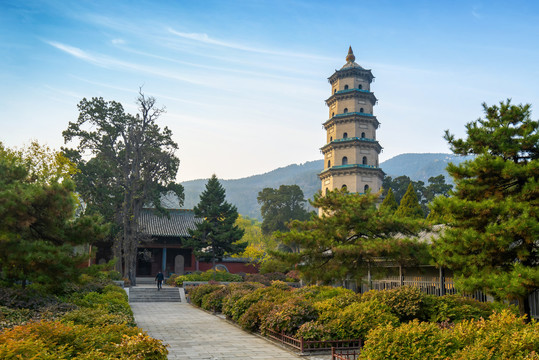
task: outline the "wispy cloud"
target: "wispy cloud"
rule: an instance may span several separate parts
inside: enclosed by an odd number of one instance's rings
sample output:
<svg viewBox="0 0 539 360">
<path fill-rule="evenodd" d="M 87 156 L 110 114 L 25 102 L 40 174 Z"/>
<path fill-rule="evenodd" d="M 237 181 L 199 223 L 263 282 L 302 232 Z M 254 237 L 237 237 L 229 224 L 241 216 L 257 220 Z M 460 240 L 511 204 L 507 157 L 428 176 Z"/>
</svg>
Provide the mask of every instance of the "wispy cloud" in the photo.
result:
<svg viewBox="0 0 539 360">
<path fill-rule="evenodd" d="M 53 41 L 45 41 L 50 45 L 70 55 L 93 64 L 100 67 L 107 68 L 117 68 L 125 70 L 130 70 L 138 72 L 142 72 L 153 75 L 186 82 L 199 85 L 206 85 L 205 81 L 184 76 L 179 74 L 166 71 L 153 67 L 127 62 L 104 56 L 91 54 L 81 49 L 71 46 Z"/>
<path fill-rule="evenodd" d="M 169 32 L 179 37 L 186 39 L 211 45 L 214 45 L 229 48 L 244 51 L 272 55 L 284 56 L 298 58 L 305 58 L 313 60 L 319 60 L 323 61 L 332 60 L 331 58 L 305 53 L 288 52 L 284 51 L 278 51 L 270 49 L 250 47 L 242 44 L 214 39 L 204 33 L 190 33 L 180 32 L 168 27 Z"/>
<path fill-rule="evenodd" d="M 46 41 L 48 44 L 54 47 L 75 57 L 95 64 L 99 64 L 98 60 L 81 49 L 71 46 L 63 44 L 53 41 Z"/>
<path fill-rule="evenodd" d="M 111 40 L 112 44 L 117 45 L 121 45 L 125 44 L 125 40 L 124 40 L 120 38 L 116 38 Z"/>
</svg>

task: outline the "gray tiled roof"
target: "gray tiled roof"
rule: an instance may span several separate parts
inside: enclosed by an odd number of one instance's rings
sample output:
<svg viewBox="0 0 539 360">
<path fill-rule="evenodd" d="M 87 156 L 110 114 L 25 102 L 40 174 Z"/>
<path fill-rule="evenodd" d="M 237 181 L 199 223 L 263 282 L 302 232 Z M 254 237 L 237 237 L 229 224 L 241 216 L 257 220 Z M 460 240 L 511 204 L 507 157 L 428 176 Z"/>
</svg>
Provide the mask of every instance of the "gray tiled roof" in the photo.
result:
<svg viewBox="0 0 539 360">
<path fill-rule="evenodd" d="M 170 217 L 163 216 L 158 214 L 152 209 L 144 209 L 141 211 L 139 223 L 142 233 L 153 236 L 161 236 L 190 237 L 188 229 L 194 229 L 196 223 L 201 221 L 195 218 L 194 210 L 182 209 L 167 209 Z"/>
</svg>

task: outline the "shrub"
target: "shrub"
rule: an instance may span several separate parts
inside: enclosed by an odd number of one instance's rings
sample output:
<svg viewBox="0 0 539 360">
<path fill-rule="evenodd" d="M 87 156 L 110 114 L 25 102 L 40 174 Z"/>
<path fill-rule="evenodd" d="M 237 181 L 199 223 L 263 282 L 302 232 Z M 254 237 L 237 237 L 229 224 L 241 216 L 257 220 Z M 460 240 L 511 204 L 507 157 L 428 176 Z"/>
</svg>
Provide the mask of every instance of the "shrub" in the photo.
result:
<svg viewBox="0 0 539 360">
<path fill-rule="evenodd" d="M 231 304 L 229 311 L 229 315 L 234 321 L 238 321 L 241 316 L 254 304 L 262 300 L 273 301 L 278 298 L 284 298 L 287 293 L 289 288 L 288 285 L 284 285 L 287 290 L 278 287 L 279 283 L 274 286 L 259 288 L 246 294 L 239 298 Z"/>
<path fill-rule="evenodd" d="M 201 307 L 202 301 L 204 296 L 222 288 L 222 285 L 203 284 L 205 285 L 200 285 L 195 287 L 189 288 L 188 295 L 189 293 L 190 300 L 192 304 L 196 306 Z"/>
<path fill-rule="evenodd" d="M 302 338 L 307 341 L 317 341 L 332 340 L 333 338 L 332 334 L 328 328 L 323 324 L 318 321 L 310 321 L 301 325 L 298 330 L 296 334 L 296 338 Z"/>
<path fill-rule="evenodd" d="M 9 308 L 38 310 L 38 309 L 60 302 L 53 296 L 31 288 L 22 289 L 14 288 L 6 288 L 0 287 L 0 306 L 4 306 Z"/>
<path fill-rule="evenodd" d="M 509 310 L 505 310 L 501 312 L 492 314 L 489 319 L 467 320 L 457 323 L 450 333 L 455 342 L 459 344 L 460 349 L 453 355 L 452 359 L 457 360 L 472 359 L 476 360 L 499 359 L 539 359 L 539 323 L 534 321 L 528 324 L 525 323 L 524 319 L 516 315 Z"/>
<path fill-rule="evenodd" d="M 276 305 L 284 300 L 279 300 L 273 299 L 273 301 L 267 301 L 263 300 L 255 303 L 250 306 L 239 318 L 237 322 L 243 329 L 250 331 L 255 332 L 260 330 L 261 325 L 265 318 Z"/>
<path fill-rule="evenodd" d="M 35 316 L 35 311 L 28 309 L 12 309 L 4 306 L 0 306 L 0 329 L 11 328 L 15 326 L 24 324 Z"/>
<path fill-rule="evenodd" d="M 377 300 L 372 300 L 367 302 L 359 302 L 353 303 L 337 313 L 335 318 L 327 322 L 326 326 L 334 338 L 343 340 L 354 339 L 365 339 L 369 330 L 373 329 L 379 326 L 388 324 L 397 325 L 399 322 L 398 318 L 392 313 L 390 308 L 386 305 L 381 303 Z"/>
<path fill-rule="evenodd" d="M 219 271 L 209 270 L 202 273 L 195 273 L 187 275 L 181 275 L 176 277 L 175 279 L 177 286 L 183 286 L 183 281 L 208 281 L 212 280 L 220 282 L 242 282 L 243 280 L 242 275 L 232 274 L 225 271 Z"/>
<path fill-rule="evenodd" d="M 432 296 L 428 301 L 428 320 L 434 322 L 441 322 L 445 321 L 456 322 L 467 319 L 471 319 L 488 318 L 492 313 L 496 305 L 492 303 L 483 303 L 471 298 L 464 297 L 459 295 L 448 295 L 440 297 Z"/>
<path fill-rule="evenodd" d="M 111 325 L 94 328 L 82 325 L 64 324 L 60 322 L 42 321 L 16 327 L 0 334 L 0 358 L 5 359 L 25 358 L 44 359 L 68 359 L 72 358 L 83 359 L 135 359 L 140 353 L 144 354 L 143 358 L 159 360 L 166 359 L 167 350 L 159 340 L 151 339 L 144 334 L 141 329 L 124 325 Z"/>
<path fill-rule="evenodd" d="M 368 301 L 375 299 L 388 306 L 393 314 L 397 316 L 401 322 L 409 321 L 410 320 L 421 317 L 424 302 L 425 302 L 426 295 L 421 292 L 419 288 L 410 286 L 404 286 L 389 290 L 376 291 L 372 290 L 362 295 L 361 301 Z"/>
<path fill-rule="evenodd" d="M 201 307 L 206 310 L 210 310 L 214 312 L 222 312 L 222 306 L 224 298 L 228 295 L 228 290 L 226 287 L 221 285 L 219 288 L 212 292 L 207 294 L 202 297 Z"/>
<path fill-rule="evenodd" d="M 395 324 L 389 324 L 375 328 L 369 332 L 359 359 L 380 360 L 398 360 L 405 359 L 409 360 L 438 359 L 447 359 L 455 349 L 453 343 L 448 342 L 441 329 L 434 323 L 419 322 L 420 321 L 416 320 L 396 327 Z"/>
<path fill-rule="evenodd" d="M 434 323 L 420 322 L 416 320 L 397 327 L 390 325 L 383 326 L 370 331 L 362 352 L 360 359 L 376 360 L 381 359 L 433 359 L 472 360 L 538 359 L 539 349 L 539 324 L 534 321 L 529 324 L 509 310 L 505 310 L 499 313 L 492 314 L 489 319 L 469 320 L 464 320 L 451 327 L 441 327 Z"/>
<path fill-rule="evenodd" d="M 282 332 L 286 334 L 293 335 L 295 334 L 301 325 L 317 318 L 317 313 L 311 301 L 302 296 L 290 298 L 283 303 L 278 305 L 271 310 L 264 319 L 261 326 L 261 330 L 264 335 L 269 330 L 277 332 Z"/>
<path fill-rule="evenodd" d="M 127 324 L 134 325 L 132 318 L 122 313 L 116 313 L 112 314 L 101 308 L 83 308 L 68 312 L 63 316 L 61 321 L 78 325 L 85 325 L 93 327 L 96 326 L 119 324 Z"/>
<path fill-rule="evenodd" d="M 244 283 L 234 283 L 228 285 L 229 293 L 223 301 L 222 309 L 222 313 L 229 318 L 233 318 L 232 317 L 236 311 L 236 302 L 244 296 L 247 295 L 257 289 L 265 286 L 259 283 L 246 282 Z"/>
</svg>

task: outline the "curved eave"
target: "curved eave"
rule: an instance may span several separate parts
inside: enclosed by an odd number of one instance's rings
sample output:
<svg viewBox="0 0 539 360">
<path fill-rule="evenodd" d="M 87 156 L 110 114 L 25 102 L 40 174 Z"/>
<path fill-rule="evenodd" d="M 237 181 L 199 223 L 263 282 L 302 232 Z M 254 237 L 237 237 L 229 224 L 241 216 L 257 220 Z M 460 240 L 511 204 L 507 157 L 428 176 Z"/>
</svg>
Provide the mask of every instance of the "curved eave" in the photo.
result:
<svg viewBox="0 0 539 360">
<path fill-rule="evenodd" d="M 337 149 L 351 147 L 356 147 L 375 149 L 379 153 L 381 152 L 382 148 L 378 141 L 365 140 L 361 140 L 361 138 L 350 138 L 350 140 L 334 140 L 320 148 L 320 149 L 323 154 L 327 153 L 330 149 Z"/>
<path fill-rule="evenodd" d="M 339 92 L 332 94 L 329 98 L 325 100 L 327 106 L 331 106 L 334 102 L 347 99 L 353 98 L 357 98 L 370 100 L 372 105 L 376 105 L 377 99 L 373 92 L 367 92 L 356 89 L 351 90 L 346 92 Z"/>
<path fill-rule="evenodd" d="M 364 113 L 349 113 L 345 114 L 339 114 L 338 116 L 334 116 L 322 124 L 327 131 L 327 127 L 333 124 L 352 122 L 356 121 L 369 123 L 373 123 L 376 129 L 379 127 L 380 123 L 377 119 L 376 116 Z"/>
<path fill-rule="evenodd" d="M 377 167 L 370 166 L 358 164 L 352 164 L 348 165 L 334 166 L 324 170 L 318 174 L 320 180 L 323 180 L 329 177 L 343 175 L 355 174 L 374 175 L 379 176 L 382 180 L 385 175 L 384 171 L 381 168 Z"/>
<path fill-rule="evenodd" d="M 336 80 L 347 77 L 358 76 L 363 78 L 370 82 L 372 82 L 374 78 L 370 69 L 365 69 L 358 67 L 351 67 L 353 68 L 348 68 L 337 70 L 335 70 L 335 73 L 331 75 L 328 79 L 329 83 L 333 84 Z"/>
</svg>

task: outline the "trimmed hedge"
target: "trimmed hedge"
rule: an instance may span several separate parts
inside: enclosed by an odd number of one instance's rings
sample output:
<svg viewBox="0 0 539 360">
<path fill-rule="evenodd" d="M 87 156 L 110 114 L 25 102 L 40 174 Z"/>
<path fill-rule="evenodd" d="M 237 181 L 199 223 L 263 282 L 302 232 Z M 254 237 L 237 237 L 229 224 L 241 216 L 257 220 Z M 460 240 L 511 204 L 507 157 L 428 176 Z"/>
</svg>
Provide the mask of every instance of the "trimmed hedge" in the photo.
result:
<svg viewBox="0 0 539 360">
<path fill-rule="evenodd" d="M 4 330 L 0 334 L 0 359 L 104 359 L 149 359 L 162 360 L 167 359 L 168 351 L 161 341 L 150 337 L 141 329 L 134 326 L 134 319 L 125 291 L 117 286 L 110 284 L 110 280 L 100 278 L 92 284 L 89 278 L 73 286 L 74 291 L 60 298 L 49 295 L 40 300 L 31 289 L 26 290 L 0 289 L 2 302 L 15 307 L 0 306 L 0 324 Z"/>
<path fill-rule="evenodd" d="M 293 290 L 282 282 L 274 282 L 270 287 L 255 283 L 239 283 L 227 285 L 204 285 L 193 289 L 195 301 L 205 307 L 222 307 L 222 313 L 246 330 L 266 333 L 271 330 L 307 340 L 351 340 L 360 338 L 366 342 L 360 359 L 453 359 L 457 360 L 472 359 L 539 359 L 539 330 L 536 322 L 526 323 L 515 314 L 515 309 L 507 306 L 500 312 L 501 304 L 481 303 L 471 299 L 454 295 L 439 297 L 422 294 L 418 289 L 407 287 L 359 295 L 345 289 L 325 286 L 311 286 Z"/>
<path fill-rule="evenodd" d="M 183 286 L 183 281 L 211 281 L 213 280 L 219 282 L 242 282 L 243 280 L 242 275 L 232 274 L 225 271 L 217 271 L 209 270 L 205 272 L 199 272 L 187 275 L 181 275 L 174 278 L 176 286 Z"/>
</svg>

